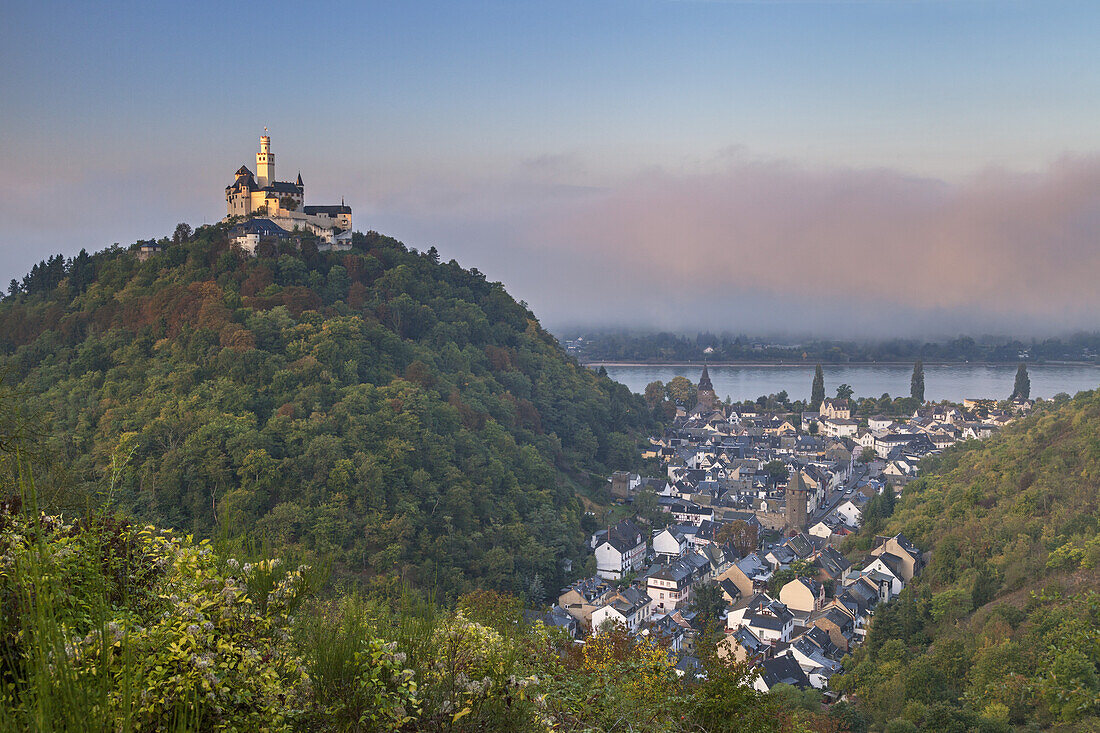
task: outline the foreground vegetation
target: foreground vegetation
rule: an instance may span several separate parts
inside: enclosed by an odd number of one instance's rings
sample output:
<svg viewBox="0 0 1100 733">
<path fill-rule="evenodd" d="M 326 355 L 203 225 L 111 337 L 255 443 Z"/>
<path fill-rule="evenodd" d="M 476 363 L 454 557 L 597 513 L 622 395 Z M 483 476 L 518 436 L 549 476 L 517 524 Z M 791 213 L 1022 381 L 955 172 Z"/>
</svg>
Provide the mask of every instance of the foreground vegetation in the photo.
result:
<svg viewBox="0 0 1100 733">
<path fill-rule="evenodd" d="M 744 684 L 750 670 L 707 657 L 707 680 L 678 677 L 671 657 L 656 640 L 637 640 L 617 631 L 604 634 L 582 646 L 540 623 L 525 624 L 517 598 L 491 590 L 464 595 L 450 611 L 408 593 L 384 600 L 351 593 L 317 594 L 326 574 L 304 565 L 252 557 L 242 547 L 220 547 L 102 514 L 75 521 L 31 511 L 14 498 L 0 505 L 0 728 L 10 730 L 73 731 L 141 730 L 311 731 L 784 731 L 841 729 L 843 718 L 794 708 L 800 696 L 760 695 Z"/>
<path fill-rule="evenodd" d="M 907 485 L 882 533 L 904 532 L 918 546 L 932 548 L 930 565 L 896 600 L 877 611 L 867 644 L 851 657 L 847 674 L 833 680 L 858 699 L 861 710 L 879 727 L 889 731 L 1051 728 L 1057 730 L 1100 730 L 1100 494 L 1100 391 L 1084 393 L 1061 407 L 1051 406 L 983 443 L 970 443 L 948 451 L 933 467 L 932 476 Z"/>
</svg>

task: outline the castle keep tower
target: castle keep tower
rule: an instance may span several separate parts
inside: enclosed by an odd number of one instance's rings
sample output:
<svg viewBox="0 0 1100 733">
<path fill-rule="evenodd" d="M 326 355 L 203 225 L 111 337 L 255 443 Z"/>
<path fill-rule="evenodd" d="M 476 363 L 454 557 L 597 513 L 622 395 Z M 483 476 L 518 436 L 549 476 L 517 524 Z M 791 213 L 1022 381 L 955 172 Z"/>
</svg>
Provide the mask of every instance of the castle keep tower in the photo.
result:
<svg viewBox="0 0 1100 733">
<path fill-rule="evenodd" d="M 270 137 L 266 134 L 260 137 L 260 150 L 256 155 L 256 163 L 257 171 L 256 180 L 260 188 L 266 187 L 275 181 L 275 158 L 274 154 L 270 152 Z"/>
</svg>

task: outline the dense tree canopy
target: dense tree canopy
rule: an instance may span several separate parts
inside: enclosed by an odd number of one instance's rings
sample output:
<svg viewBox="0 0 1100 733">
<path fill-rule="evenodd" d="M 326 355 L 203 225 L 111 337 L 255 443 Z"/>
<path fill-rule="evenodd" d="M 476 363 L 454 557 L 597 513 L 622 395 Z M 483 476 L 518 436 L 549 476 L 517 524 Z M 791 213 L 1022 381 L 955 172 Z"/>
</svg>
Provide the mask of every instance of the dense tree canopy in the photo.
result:
<svg viewBox="0 0 1100 733">
<path fill-rule="evenodd" d="M 248 258 L 230 246 L 223 226 L 209 226 L 192 233 L 177 229 L 178 242 L 145 262 L 120 247 L 66 262 L 60 255 L 42 264 L 0 306 L 0 362 L 9 384 L 50 435 L 49 448 L 68 468 L 38 477 L 43 494 L 64 508 L 104 489 L 102 476 L 114 476 L 106 498 L 128 514 L 200 534 L 244 532 L 334 558 L 339 568 L 376 584 L 406 580 L 455 594 L 474 583 L 521 593 L 538 584 L 557 589 L 564 561 L 582 556 L 580 489 L 586 491 L 611 467 L 630 468 L 639 460 L 635 442 L 652 418 L 643 400 L 624 387 L 575 364 L 528 310 L 481 274 L 374 233 L 356 235 L 352 252 L 318 254 L 315 246 L 265 246 L 259 258 Z"/>
</svg>

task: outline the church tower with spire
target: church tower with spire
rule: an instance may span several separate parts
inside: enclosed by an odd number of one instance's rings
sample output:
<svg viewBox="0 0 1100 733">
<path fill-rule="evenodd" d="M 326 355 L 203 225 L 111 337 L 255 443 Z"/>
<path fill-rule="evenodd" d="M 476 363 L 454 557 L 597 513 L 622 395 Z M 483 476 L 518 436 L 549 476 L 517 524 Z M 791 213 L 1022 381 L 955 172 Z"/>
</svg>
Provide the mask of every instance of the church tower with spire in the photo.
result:
<svg viewBox="0 0 1100 733">
<path fill-rule="evenodd" d="M 710 379 L 708 369 L 705 363 L 703 369 L 697 390 L 697 406 L 702 409 L 708 411 L 713 410 L 717 401 L 717 397 Z"/>
</svg>

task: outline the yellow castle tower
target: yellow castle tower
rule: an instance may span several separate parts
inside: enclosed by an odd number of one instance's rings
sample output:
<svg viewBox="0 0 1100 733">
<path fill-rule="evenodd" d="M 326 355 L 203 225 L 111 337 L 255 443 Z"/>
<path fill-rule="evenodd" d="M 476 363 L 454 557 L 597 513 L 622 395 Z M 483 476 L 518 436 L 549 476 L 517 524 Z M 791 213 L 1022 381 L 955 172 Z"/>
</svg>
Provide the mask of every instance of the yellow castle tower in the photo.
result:
<svg viewBox="0 0 1100 733">
<path fill-rule="evenodd" d="M 260 137 L 260 150 L 256 155 L 256 166 L 257 172 L 256 179 L 258 184 L 261 188 L 266 187 L 275 181 L 275 156 L 270 150 L 270 137 L 266 134 L 267 129 L 265 126 L 265 134 Z"/>
</svg>

